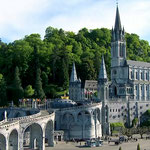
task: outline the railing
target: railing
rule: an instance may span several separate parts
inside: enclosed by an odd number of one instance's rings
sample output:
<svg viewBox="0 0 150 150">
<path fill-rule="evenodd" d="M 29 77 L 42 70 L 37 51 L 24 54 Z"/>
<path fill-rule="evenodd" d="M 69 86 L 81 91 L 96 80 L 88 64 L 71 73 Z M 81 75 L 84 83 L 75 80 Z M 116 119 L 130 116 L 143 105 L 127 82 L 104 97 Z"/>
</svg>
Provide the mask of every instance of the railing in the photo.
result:
<svg viewBox="0 0 150 150">
<path fill-rule="evenodd" d="M 9 127 L 14 126 L 14 125 L 23 123 L 28 122 L 42 120 L 49 117 L 52 117 L 56 114 L 54 112 L 50 114 L 44 116 L 40 116 L 41 114 L 41 112 L 37 113 L 39 114 L 35 114 L 30 116 L 21 117 L 17 118 L 13 118 L 9 119 L 6 121 L 4 120 L 0 122 L 0 129 L 8 128 Z M 7 125 L 3 123 L 9 123 Z M 12 121 L 16 121 L 17 122 L 12 122 Z"/>
<path fill-rule="evenodd" d="M 5 123 L 5 120 L 1 121 L 0 120 L 0 125 L 1 125 Z"/>
<path fill-rule="evenodd" d="M 94 107 L 100 105 L 102 103 L 95 103 L 93 104 L 88 104 L 80 106 L 76 106 L 65 108 L 61 108 L 57 110 L 63 111 L 68 110 L 74 110 L 84 108 Z"/>
<path fill-rule="evenodd" d="M 6 120 L 8 121 L 19 121 L 20 120 L 33 118 L 37 117 L 41 115 L 41 112 L 39 112 L 39 113 L 28 116 L 21 117 L 15 118 L 10 118 Z"/>
<path fill-rule="evenodd" d="M 5 125 L 1 125 L 0 128 L 1 129 L 7 128 L 11 126 L 13 126 L 20 123 L 18 122 L 20 121 L 16 121 L 16 122 Z"/>
</svg>

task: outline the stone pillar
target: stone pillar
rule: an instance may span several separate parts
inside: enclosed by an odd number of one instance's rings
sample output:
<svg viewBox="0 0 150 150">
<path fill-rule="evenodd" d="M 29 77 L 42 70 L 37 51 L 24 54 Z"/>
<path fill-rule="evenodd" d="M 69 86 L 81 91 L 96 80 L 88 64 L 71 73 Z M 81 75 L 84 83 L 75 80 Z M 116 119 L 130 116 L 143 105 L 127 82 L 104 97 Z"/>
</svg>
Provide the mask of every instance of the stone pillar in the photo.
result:
<svg viewBox="0 0 150 150">
<path fill-rule="evenodd" d="M 141 86 L 140 83 L 138 87 L 140 88 L 138 88 L 139 92 L 139 101 L 141 101 Z"/>
<path fill-rule="evenodd" d="M 53 131 L 51 131 L 50 136 L 48 140 L 48 145 L 52 147 L 54 146 L 54 136 L 52 135 L 54 135 Z"/>
<path fill-rule="evenodd" d="M 146 98 L 146 93 L 147 95 L 146 90 L 146 85 L 144 83 L 143 88 L 144 99 L 143 99 L 145 102 Z"/>
<path fill-rule="evenodd" d="M 136 86 L 138 85 L 134 85 L 134 90 L 133 88 L 134 96 L 134 100 L 137 100 L 137 91 Z"/>
<path fill-rule="evenodd" d="M 9 150 L 9 138 L 7 134 L 6 139 L 6 150 Z M 22 150 L 22 149 L 21 148 L 21 150 Z"/>
<path fill-rule="evenodd" d="M 19 131 L 18 136 L 18 150 L 23 150 L 23 139 L 24 133 L 22 129 L 19 129 L 22 131 Z"/>
</svg>

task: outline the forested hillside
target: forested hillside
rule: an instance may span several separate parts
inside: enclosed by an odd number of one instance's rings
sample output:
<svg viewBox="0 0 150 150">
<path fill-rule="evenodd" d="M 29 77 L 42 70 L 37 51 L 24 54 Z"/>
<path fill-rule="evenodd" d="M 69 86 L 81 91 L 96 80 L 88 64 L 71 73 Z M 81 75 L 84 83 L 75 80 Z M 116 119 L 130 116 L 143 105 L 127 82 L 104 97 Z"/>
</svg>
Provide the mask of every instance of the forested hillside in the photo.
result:
<svg viewBox="0 0 150 150">
<path fill-rule="evenodd" d="M 56 29 L 49 26 L 46 30 L 44 39 L 42 40 L 39 34 L 32 34 L 21 39 L 8 44 L 0 42 L 0 105 L 5 105 L 9 101 L 13 100 L 17 104 L 19 98 L 29 98 L 33 97 L 38 98 L 53 98 L 58 96 L 59 92 L 63 91 L 68 89 L 70 72 L 71 72 L 72 64 L 74 61 L 76 64 L 77 72 L 82 81 L 89 79 L 97 80 L 98 75 L 100 68 L 101 56 L 104 54 L 107 70 L 107 72 L 110 76 L 111 46 L 111 31 L 105 28 L 89 30 L 85 28 L 82 29 L 76 34 L 72 32 L 67 32 L 61 29 Z M 130 34 L 126 33 L 127 49 L 127 57 L 128 59 L 144 61 L 150 62 L 150 47 L 148 41 L 140 40 L 138 35 L 134 34 Z"/>
</svg>

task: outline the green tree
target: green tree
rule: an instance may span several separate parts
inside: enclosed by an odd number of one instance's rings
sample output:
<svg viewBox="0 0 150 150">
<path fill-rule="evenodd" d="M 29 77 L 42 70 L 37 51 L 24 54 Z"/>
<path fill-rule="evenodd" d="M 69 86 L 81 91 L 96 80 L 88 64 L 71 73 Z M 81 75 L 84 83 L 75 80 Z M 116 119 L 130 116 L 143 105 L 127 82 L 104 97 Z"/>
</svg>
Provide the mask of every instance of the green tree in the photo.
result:
<svg viewBox="0 0 150 150">
<path fill-rule="evenodd" d="M 35 95 L 35 98 L 40 98 L 41 99 L 45 98 L 45 94 L 42 87 L 42 83 L 40 75 L 41 75 L 41 70 L 38 68 L 37 67 L 36 73 L 35 86 L 35 93 L 34 91 Z"/>
<path fill-rule="evenodd" d="M 63 65 L 62 69 L 63 77 L 63 82 L 64 80 L 63 85 L 63 89 L 66 90 L 68 89 L 69 85 L 69 77 L 67 65 L 66 66 L 64 59 L 62 63 Z"/>
<path fill-rule="evenodd" d="M 34 94 L 34 88 L 33 90 L 32 85 L 28 85 L 25 89 L 24 92 L 24 96 L 27 98 L 29 98 L 33 96 Z"/>
<path fill-rule="evenodd" d="M 119 146 L 119 150 L 122 150 L 121 146 L 120 148 Z"/>
<path fill-rule="evenodd" d="M 0 74 L 0 106 L 5 106 L 7 103 L 7 99 L 6 90 L 7 86 L 6 88 L 6 83 L 4 78 L 2 74 Z"/>
<path fill-rule="evenodd" d="M 140 150 L 140 144 L 138 142 L 137 149 L 138 150 Z"/>
<path fill-rule="evenodd" d="M 8 96 L 9 94 L 10 98 L 13 98 L 10 100 L 13 100 L 16 105 L 18 105 L 18 101 L 21 97 L 22 99 L 24 95 L 24 91 L 22 87 L 21 82 L 19 75 L 19 68 L 17 67 L 15 68 L 14 79 L 12 85 L 9 86 L 8 91 Z"/>
<path fill-rule="evenodd" d="M 132 121 L 132 127 L 137 127 L 138 123 L 139 119 L 138 121 L 138 118 L 134 118 Z"/>
<path fill-rule="evenodd" d="M 140 135 L 142 140 L 143 138 L 143 134 L 147 133 L 148 129 L 147 127 L 143 126 L 144 127 L 139 127 L 138 126 L 137 131 Z"/>
</svg>

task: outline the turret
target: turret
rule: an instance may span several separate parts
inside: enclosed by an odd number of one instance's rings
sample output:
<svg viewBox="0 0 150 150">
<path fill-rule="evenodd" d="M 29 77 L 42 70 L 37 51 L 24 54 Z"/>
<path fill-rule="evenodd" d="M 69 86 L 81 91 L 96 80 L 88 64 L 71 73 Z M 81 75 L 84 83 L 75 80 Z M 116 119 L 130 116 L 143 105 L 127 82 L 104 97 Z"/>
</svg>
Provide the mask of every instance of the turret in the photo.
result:
<svg viewBox="0 0 150 150">
<path fill-rule="evenodd" d="M 81 99 L 81 93 L 82 95 L 81 90 L 81 79 L 79 78 L 78 80 L 76 70 L 75 63 L 73 63 L 73 65 L 70 79 L 69 86 L 69 95 L 70 99 L 76 101 L 80 101 Z"/>
<path fill-rule="evenodd" d="M 104 57 L 102 55 L 102 58 L 100 70 L 98 80 L 100 82 L 107 82 L 107 74 L 105 64 Z"/>
<path fill-rule="evenodd" d="M 108 82 L 107 75 L 105 64 L 104 58 L 102 55 L 102 59 L 100 69 L 98 80 L 98 97 L 100 100 L 101 101 L 105 101 L 108 97 L 108 87 L 107 80 Z"/>
<path fill-rule="evenodd" d="M 73 63 L 72 72 L 71 73 L 70 82 L 75 82 L 79 79 L 77 79 L 77 75 L 76 70 L 75 63 Z"/>
</svg>

